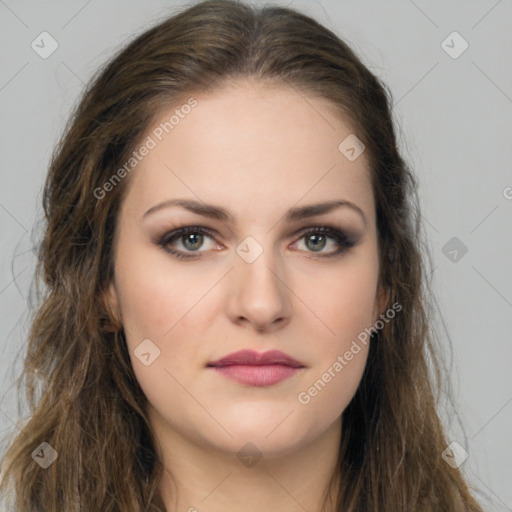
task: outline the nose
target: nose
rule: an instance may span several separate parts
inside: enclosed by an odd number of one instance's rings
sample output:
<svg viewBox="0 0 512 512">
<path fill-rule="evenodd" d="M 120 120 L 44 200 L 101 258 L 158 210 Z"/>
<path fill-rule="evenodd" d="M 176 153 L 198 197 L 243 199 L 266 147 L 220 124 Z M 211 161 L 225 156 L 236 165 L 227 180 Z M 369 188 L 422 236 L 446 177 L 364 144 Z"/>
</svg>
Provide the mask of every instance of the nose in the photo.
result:
<svg viewBox="0 0 512 512">
<path fill-rule="evenodd" d="M 292 312 L 291 297 L 292 293 L 281 265 L 278 270 L 276 263 L 276 259 L 270 250 L 265 250 L 257 259 L 249 263 L 237 255 L 234 268 L 230 274 L 230 295 L 226 304 L 228 315 L 232 322 L 242 326 L 246 325 L 260 332 L 272 332 L 285 326 L 290 321 Z"/>
</svg>

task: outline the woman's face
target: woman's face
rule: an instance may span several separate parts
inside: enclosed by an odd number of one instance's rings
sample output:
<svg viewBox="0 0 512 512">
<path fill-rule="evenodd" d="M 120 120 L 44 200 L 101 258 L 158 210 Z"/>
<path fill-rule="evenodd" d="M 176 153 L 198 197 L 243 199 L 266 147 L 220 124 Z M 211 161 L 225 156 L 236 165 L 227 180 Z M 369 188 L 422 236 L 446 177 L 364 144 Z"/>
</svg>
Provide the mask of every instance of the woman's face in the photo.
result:
<svg viewBox="0 0 512 512">
<path fill-rule="evenodd" d="M 147 150 L 130 174 L 130 185 L 118 218 L 115 249 L 115 279 L 108 295 L 122 322 L 134 371 L 149 402 L 150 420 L 171 439 L 183 439 L 205 449 L 236 453 L 249 442 L 268 455 L 277 456 L 302 447 L 341 425 L 340 415 L 354 396 L 364 370 L 369 346 L 358 341 L 358 336 L 375 323 L 387 300 L 378 290 L 378 254 L 375 209 L 366 154 L 358 155 L 352 137 L 339 147 L 354 130 L 344 121 L 333 117 L 328 103 L 286 87 L 272 88 L 256 83 L 240 82 L 208 95 L 196 96 L 193 108 L 177 106 L 165 111 L 144 138 Z M 232 360 L 216 366 L 208 365 L 243 349 L 257 352 L 280 351 L 301 364 L 297 369 L 278 356 L 259 366 Z M 342 206 L 313 210 L 304 207 L 342 201 Z M 191 226 L 190 233 L 173 236 L 175 230 Z M 165 202 L 186 200 L 189 208 Z M 329 225 L 332 231 L 314 231 Z M 174 113 L 173 124 L 165 125 Z"/>
</svg>

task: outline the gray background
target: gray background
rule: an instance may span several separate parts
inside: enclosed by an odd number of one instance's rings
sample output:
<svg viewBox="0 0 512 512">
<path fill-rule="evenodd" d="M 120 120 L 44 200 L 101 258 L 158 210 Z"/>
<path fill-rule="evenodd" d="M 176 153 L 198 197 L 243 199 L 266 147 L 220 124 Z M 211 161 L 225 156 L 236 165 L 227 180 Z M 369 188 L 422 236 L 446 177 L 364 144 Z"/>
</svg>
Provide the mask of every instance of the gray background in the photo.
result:
<svg viewBox="0 0 512 512">
<path fill-rule="evenodd" d="M 457 407 L 466 439 L 455 420 L 449 422 L 450 437 L 465 447 L 470 456 L 461 466 L 469 481 L 493 499 L 492 505 L 478 497 L 487 510 L 512 511 L 511 427 L 512 423 L 512 382 L 509 368 L 512 357 L 512 274 L 510 268 L 512 249 L 512 68 L 512 0 L 434 2 L 399 0 L 384 3 L 328 0 L 294 1 L 286 3 L 311 15 L 346 40 L 370 68 L 390 86 L 395 101 L 394 114 L 398 124 L 401 150 L 419 177 L 422 211 L 432 256 L 431 272 L 438 299 L 439 325 L 444 321 L 448 332 L 444 336 L 447 357 Z M 1 377 L 0 436 L 4 436 L 18 421 L 13 383 L 20 370 L 28 326 L 28 298 L 34 263 L 32 232 L 42 213 L 40 193 L 52 149 L 62 131 L 71 108 L 94 70 L 123 44 L 187 2 L 163 1 L 51 1 L 47 2 L 0 0 L 0 121 L 2 150 L 0 154 L 0 224 L 1 242 L 0 279 Z M 43 30 L 49 32 L 60 47 L 44 60 L 30 46 Z M 441 45 L 456 30 L 470 46 L 457 58 L 450 57 Z M 445 245 L 455 236 L 459 245 L 456 262 Z M 455 39 L 446 42 L 456 52 L 463 46 Z M 461 243 L 468 249 L 461 257 Z"/>
</svg>

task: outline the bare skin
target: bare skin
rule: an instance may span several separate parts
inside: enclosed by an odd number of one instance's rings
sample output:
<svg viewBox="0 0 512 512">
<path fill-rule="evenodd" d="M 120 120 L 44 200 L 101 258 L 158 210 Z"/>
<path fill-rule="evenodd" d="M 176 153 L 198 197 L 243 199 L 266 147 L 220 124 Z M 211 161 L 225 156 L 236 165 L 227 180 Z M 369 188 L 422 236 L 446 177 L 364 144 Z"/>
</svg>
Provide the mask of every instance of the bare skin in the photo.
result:
<svg viewBox="0 0 512 512">
<path fill-rule="evenodd" d="M 359 333 L 373 325 L 386 306 L 387 296 L 378 286 L 379 269 L 375 209 L 366 154 L 350 162 L 337 147 L 354 130 L 341 119 L 334 117 L 328 103 L 312 96 L 306 98 L 287 86 L 275 88 L 244 80 L 208 95 L 196 96 L 198 105 L 156 145 L 132 172 L 130 185 L 119 215 L 115 245 L 115 278 L 108 296 L 123 325 L 135 374 L 149 401 L 148 413 L 166 470 L 159 487 L 168 511 L 320 512 L 324 491 L 337 463 L 342 413 L 358 389 L 370 347 L 365 346 L 337 373 L 332 365 L 348 351 Z M 257 387 L 230 380 L 206 364 L 241 349 L 281 350 L 305 365 L 289 378 L 272 385 Z M 144 215 L 154 205 L 179 197 L 228 209 L 233 220 L 212 219 L 178 206 L 164 207 Z M 330 201 L 344 201 L 352 203 L 313 216 L 291 221 L 284 217 L 289 209 Z M 183 226 L 206 227 L 213 233 L 177 236 L 166 247 L 191 257 L 180 261 L 157 242 L 163 235 Z M 150 365 L 144 365 L 134 351 L 146 339 L 161 352 Z M 353 245 L 345 246 L 329 234 L 304 232 L 328 224 L 344 232 Z M 331 367 L 330 381 L 314 395 L 307 392 Z M 156 122 L 169 120 L 175 105 Z M 301 392 L 309 401 L 297 399 Z M 261 250 L 253 261 L 246 261 Z"/>
</svg>

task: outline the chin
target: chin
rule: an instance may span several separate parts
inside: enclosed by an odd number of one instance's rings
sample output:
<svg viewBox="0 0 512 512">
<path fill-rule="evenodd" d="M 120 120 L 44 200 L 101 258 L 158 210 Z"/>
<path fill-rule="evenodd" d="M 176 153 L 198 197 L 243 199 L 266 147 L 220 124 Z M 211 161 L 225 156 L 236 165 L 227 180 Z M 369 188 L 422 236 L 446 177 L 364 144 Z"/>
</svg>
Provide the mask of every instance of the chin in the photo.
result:
<svg viewBox="0 0 512 512">
<path fill-rule="evenodd" d="M 298 449 L 309 442 L 315 437 L 315 433 L 308 430 L 291 419 L 293 414 L 283 422 L 265 421 L 261 419 L 257 422 L 244 421 L 234 424 L 222 423 L 232 436 L 224 435 L 218 431 L 218 435 L 211 436 L 212 430 L 206 433 L 208 443 L 225 452 L 229 452 L 237 455 L 243 455 L 244 450 L 249 452 L 253 449 L 264 454 L 267 459 L 274 457 L 281 457 Z"/>
</svg>

